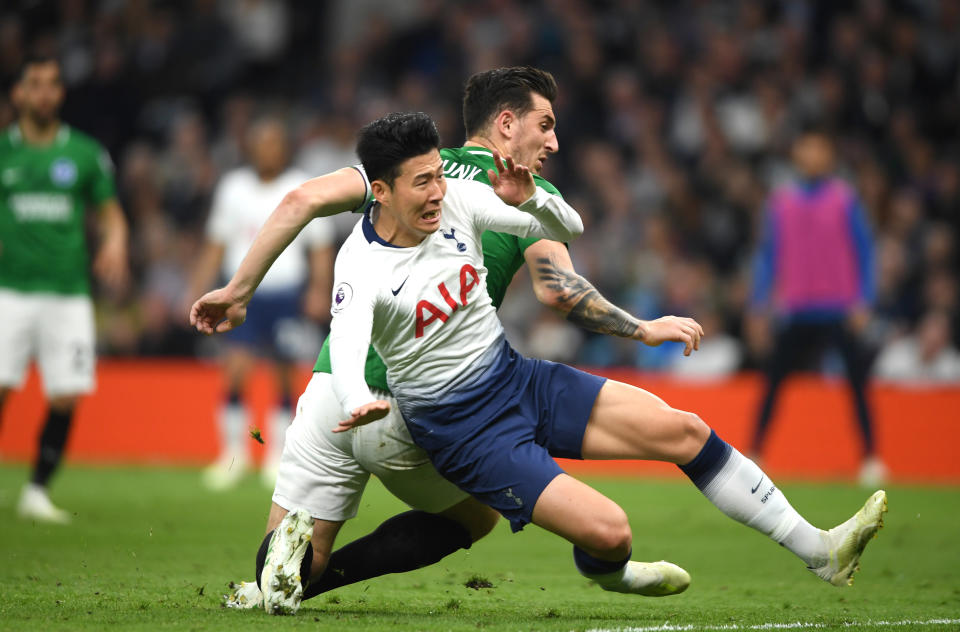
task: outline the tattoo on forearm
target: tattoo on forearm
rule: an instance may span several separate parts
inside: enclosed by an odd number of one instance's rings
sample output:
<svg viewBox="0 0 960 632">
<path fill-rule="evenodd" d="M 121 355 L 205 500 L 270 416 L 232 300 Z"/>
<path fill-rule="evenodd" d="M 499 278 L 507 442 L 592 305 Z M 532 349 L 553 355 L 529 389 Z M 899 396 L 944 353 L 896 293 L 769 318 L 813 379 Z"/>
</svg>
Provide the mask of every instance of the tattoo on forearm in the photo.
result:
<svg viewBox="0 0 960 632">
<path fill-rule="evenodd" d="M 567 320 L 578 326 L 597 333 L 622 337 L 632 337 L 640 324 L 638 319 L 608 301 L 585 279 L 571 270 L 560 268 L 551 258 L 537 258 L 536 272 L 542 282 L 559 297 L 557 308 L 566 313 Z"/>
</svg>

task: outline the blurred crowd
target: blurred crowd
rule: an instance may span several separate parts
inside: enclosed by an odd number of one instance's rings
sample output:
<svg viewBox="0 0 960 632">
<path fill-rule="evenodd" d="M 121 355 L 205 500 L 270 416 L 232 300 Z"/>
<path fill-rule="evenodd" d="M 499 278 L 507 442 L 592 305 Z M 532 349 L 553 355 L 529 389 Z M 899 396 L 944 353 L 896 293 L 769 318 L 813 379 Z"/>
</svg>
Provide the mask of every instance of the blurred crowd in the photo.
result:
<svg viewBox="0 0 960 632">
<path fill-rule="evenodd" d="M 371 0 L 66 0 L 41 2 L 13 1 L 0 9 L 0 124 L 13 120 L 7 92 L 26 53 L 39 50 L 61 57 L 68 91 L 62 118 L 105 143 L 116 163 L 120 199 L 130 221 L 135 285 L 126 296 L 99 296 L 100 345 L 106 355 L 192 355 L 200 340 L 187 328 L 185 289 L 199 250 L 214 188 L 222 174 L 244 162 L 244 133 L 258 113 L 280 114 L 288 123 L 294 150 L 291 161 L 313 176 L 353 163 L 354 132 L 364 123 L 391 110 L 423 110 L 436 118 L 445 146 L 464 141 L 459 111 L 461 87 L 472 72 L 499 66 L 529 64 L 551 71 L 561 87 L 556 110 L 560 151 L 546 162 L 544 173 L 584 217 L 587 232 L 570 246 L 575 266 L 610 300 L 644 319 L 668 313 L 699 318 L 708 336 L 699 358 L 683 360 L 673 345 L 654 349 L 577 330 L 542 310 L 522 278 L 515 282 L 500 314 L 516 347 L 533 355 L 593 366 L 619 365 L 710 376 L 759 365 L 764 339 L 748 325 L 752 254 L 767 193 L 791 176 L 790 141 L 810 121 L 829 128 L 838 147 L 839 171 L 861 194 L 875 238 L 877 297 L 866 332 L 881 374 L 901 377 L 909 361 L 947 363 L 941 373 L 960 380 L 957 237 L 960 233 L 960 0 L 845 1 L 423 0 L 390 3 Z M 357 218 L 332 219 L 342 239 Z"/>
</svg>

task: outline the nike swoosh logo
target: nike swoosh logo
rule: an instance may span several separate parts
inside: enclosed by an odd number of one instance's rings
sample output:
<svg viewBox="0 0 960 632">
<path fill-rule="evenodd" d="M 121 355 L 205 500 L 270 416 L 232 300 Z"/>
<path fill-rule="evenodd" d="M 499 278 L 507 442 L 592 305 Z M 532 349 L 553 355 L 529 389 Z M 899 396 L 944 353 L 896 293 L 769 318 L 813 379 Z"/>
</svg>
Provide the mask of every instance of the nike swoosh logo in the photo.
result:
<svg viewBox="0 0 960 632">
<path fill-rule="evenodd" d="M 757 485 L 751 489 L 751 494 L 753 494 L 758 490 L 764 479 L 764 477 L 762 474 L 760 481 L 758 481 Z"/>
<path fill-rule="evenodd" d="M 405 284 L 409 277 L 407 277 L 396 290 L 391 290 L 393 295 L 396 296 L 398 295 L 402 288 Z"/>
</svg>

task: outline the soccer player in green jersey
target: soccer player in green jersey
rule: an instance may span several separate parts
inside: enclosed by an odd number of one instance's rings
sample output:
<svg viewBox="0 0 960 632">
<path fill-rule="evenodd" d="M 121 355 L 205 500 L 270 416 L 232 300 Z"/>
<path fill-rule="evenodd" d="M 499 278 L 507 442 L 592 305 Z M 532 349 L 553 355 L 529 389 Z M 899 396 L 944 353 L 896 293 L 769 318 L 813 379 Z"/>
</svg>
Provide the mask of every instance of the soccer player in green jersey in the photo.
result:
<svg viewBox="0 0 960 632">
<path fill-rule="evenodd" d="M 401 416 L 394 411 L 387 418 L 339 436 L 331 432 L 342 414 L 330 384 L 329 344 L 325 342 L 315 367 L 315 375 L 299 405 L 297 418 L 288 433 L 265 539 L 258 558 L 258 569 L 263 567 L 271 532 L 292 507 L 306 507 L 316 519 L 312 543 L 313 555 L 305 558 L 303 578 L 312 577 L 303 597 L 383 574 L 411 570 L 433 563 L 490 532 L 499 515 L 441 478 L 409 436 Z M 494 169 L 493 149 L 536 172 L 558 147 L 552 105 L 558 90 L 550 74 L 533 68 L 509 68 L 483 72 L 471 77 L 465 89 L 463 111 L 468 140 L 463 147 L 441 149 L 446 177 L 473 179 L 489 184 L 488 171 Z M 498 307 L 514 274 L 525 264 L 530 268 L 536 297 L 572 322 L 593 331 L 635 338 L 653 346 L 669 339 L 687 343 L 689 353 L 698 342 L 690 320 L 668 317 L 649 322 L 638 320 L 604 299 L 588 281 L 576 273 L 564 244 L 489 232 L 482 236 L 488 291 Z M 290 193 L 269 219 L 229 285 L 204 296 L 195 303 L 190 318 L 201 332 L 225 331 L 243 322 L 246 304 L 273 258 L 311 218 L 365 208 L 371 198 L 365 174 L 350 167 L 312 180 Z M 370 534 L 330 554 L 335 536 L 344 520 L 354 516 L 369 473 L 375 473 L 394 494 L 416 509 L 389 519 Z M 371 347 L 365 369 L 366 381 L 377 392 L 390 397 L 383 363 Z M 263 601 L 256 584 L 243 582 L 227 604 L 240 607 L 257 605 Z M 300 600 L 273 592 L 280 598 L 265 605 L 270 612 L 294 611 Z M 663 578 L 651 573 L 651 582 L 642 588 L 655 595 Z M 536 184 L 553 194 L 560 194 L 550 183 L 535 174 Z"/>
<path fill-rule="evenodd" d="M 51 58 L 33 58 L 26 62 L 11 94 L 19 117 L 0 137 L 0 314 L 4 315 L 0 332 L 0 413 L 11 389 L 20 386 L 30 362 L 35 360 L 41 371 L 49 407 L 31 479 L 20 497 L 17 513 L 26 518 L 57 523 L 69 522 L 69 513 L 52 505 L 47 492 L 48 481 L 60 462 L 78 398 L 94 388 L 94 327 L 85 233 L 85 215 L 90 208 L 98 211 L 101 237 L 92 271 L 110 288 L 120 291 L 127 283 L 127 224 L 116 197 L 112 163 L 100 143 L 59 121 L 59 109 L 65 95 L 58 62 Z"/>
</svg>

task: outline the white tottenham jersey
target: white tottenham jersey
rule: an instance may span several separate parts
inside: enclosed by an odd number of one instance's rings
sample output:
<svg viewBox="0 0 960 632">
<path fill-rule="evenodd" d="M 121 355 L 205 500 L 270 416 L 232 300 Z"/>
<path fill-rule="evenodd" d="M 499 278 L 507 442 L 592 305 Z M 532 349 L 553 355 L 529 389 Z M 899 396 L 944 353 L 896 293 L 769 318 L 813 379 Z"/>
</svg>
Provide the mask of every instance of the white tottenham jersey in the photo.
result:
<svg viewBox="0 0 960 632">
<path fill-rule="evenodd" d="M 487 230 L 510 233 L 522 237 L 534 236 L 559 241 L 568 241 L 584 230 L 578 213 L 561 199 L 537 187 L 535 194 L 517 208 L 502 203 L 489 185 L 473 181 L 448 179 L 439 228 L 414 247 L 396 247 L 381 240 L 370 222 L 376 222 L 378 206 L 360 220 L 340 250 L 336 260 L 330 341 L 334 389 L 347 417 L 357 407 L 375 401 L 364 380 L 364 367 L 370 342 L 386 363 L 389 386 L 398 399 L 423 393 L 439 393 L 452 387 L 472 371 L 503 332 L 485 285 L 487 271 L 483 264 L 481 234 Z"/>
<path fill-rule="evenodd" d="M 206 231 L 208 239 L 225 247 L 222 272 L 227 279 L 231 278 L 249 249 L 261 227 L 286 194 L 307 180 L 308 176 L 299 170 L 289 169 L 270 182 L 263 182 L 251 167 L 241 167 L 225 174 L 216 189 Z M 308 277 L 307 250 L 331 245 L 333 237 L 332 228 L 326 220 L 313 220 L 279 256 L 270 268 L 259 287 L 263 291 L 286 289 L 305 283 Z"/>
</svg>

